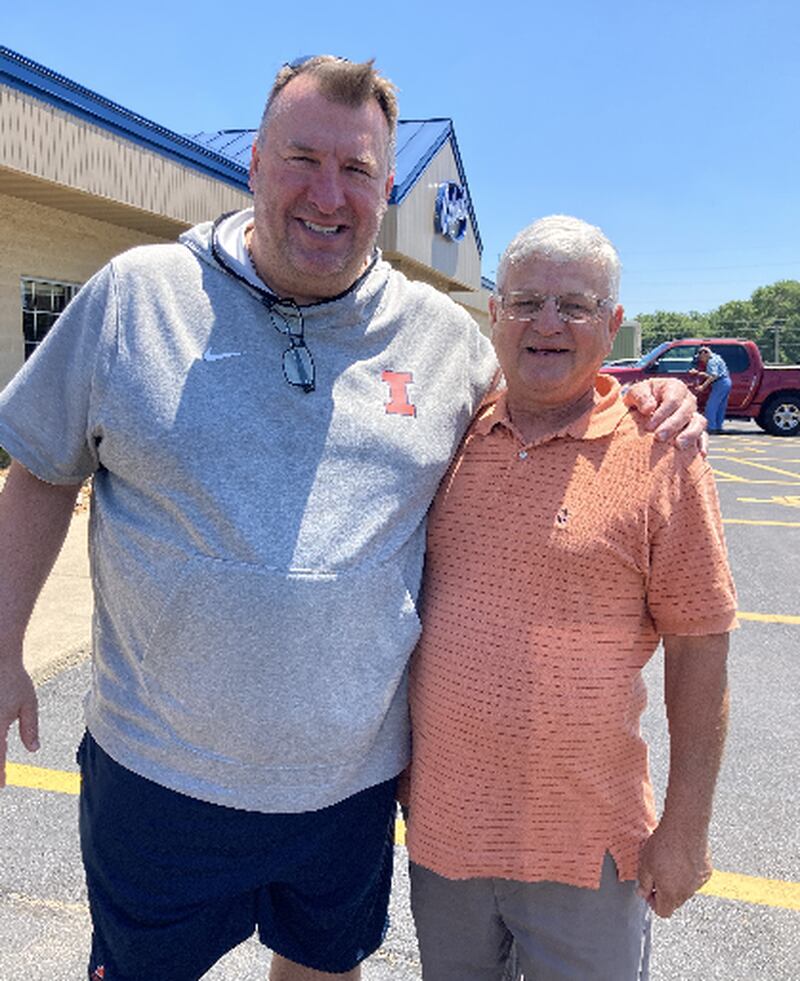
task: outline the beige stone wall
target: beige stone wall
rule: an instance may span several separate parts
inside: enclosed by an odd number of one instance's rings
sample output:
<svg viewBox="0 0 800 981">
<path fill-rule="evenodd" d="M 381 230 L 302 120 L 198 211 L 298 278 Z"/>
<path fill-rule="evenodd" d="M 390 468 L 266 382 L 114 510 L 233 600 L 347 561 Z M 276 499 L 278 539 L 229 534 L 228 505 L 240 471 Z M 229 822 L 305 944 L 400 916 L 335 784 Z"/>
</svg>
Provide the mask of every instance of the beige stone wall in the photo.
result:
<svg viewBox="0 0 800 981">
<path fill-rule="evenodd" d="M 156 237 L 21 199 L 0 194 L 0 352 L 0 386 L 4 386 L 23 363 L 23 344 L 20 279 L 24 277 L 83 283 L 106 262 L 115 255 L 135 245 L 163 241 Z"/>
</svg>

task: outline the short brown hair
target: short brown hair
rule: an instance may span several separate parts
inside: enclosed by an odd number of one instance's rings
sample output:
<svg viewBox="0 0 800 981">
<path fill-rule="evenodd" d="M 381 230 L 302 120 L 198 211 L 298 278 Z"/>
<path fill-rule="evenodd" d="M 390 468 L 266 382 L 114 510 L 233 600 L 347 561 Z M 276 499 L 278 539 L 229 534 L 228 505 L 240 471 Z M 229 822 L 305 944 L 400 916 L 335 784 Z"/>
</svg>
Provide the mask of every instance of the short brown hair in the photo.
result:
<svg viewBox="0 0 800 981">
<path fill-rule="evenodd" d="M 358 64 L 343 58 L 330 55 L 317 55 L 302 61 L 285 64 L 277 74 L 268 97 L 257 135 L 259 145 L 263 143 L 269 117 L 276 98 L 291 80 L 300 75 L 306 74 L 314 78 L 322 94 L 331 101 L 354 107 L 362 107 L 371 97 L 376 100 L 386 120 L 389 131 L 389 161 L 393 159 L 396 141 L 396 131 L 398 108 L 395 84 L 375 71 L 373 59 Z"/>
</svg>

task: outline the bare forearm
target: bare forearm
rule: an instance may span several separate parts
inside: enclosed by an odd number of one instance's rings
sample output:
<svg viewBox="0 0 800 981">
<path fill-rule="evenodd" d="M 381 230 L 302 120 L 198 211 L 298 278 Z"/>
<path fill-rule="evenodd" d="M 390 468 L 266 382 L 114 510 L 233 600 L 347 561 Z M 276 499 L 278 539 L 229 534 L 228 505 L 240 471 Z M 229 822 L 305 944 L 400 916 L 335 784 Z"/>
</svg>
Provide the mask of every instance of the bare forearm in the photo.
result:
<svg viewBox="0 0 800 981">
<path fill-rule="evenodd" d="M 0 552 L 3 556 L 3 570 L 0 576 L 0 621 L 3 625 L 0 657 L 18 655 L 21 651 L 22 639 L 35 602 L 59 552 L 68 529 L 79 485 L 57 486 L 41 481 L 15 461 L 10 470 L 0 500 Z"/>
<path fill-rule="evenodd" d="M 714 791 L 721 760 L 728 720 L 727 656 L 728 638 L 726 634 L 703 637 L 665 637 L 665 697 L 670 735 L 670 768 L 665 806 L 658 827 L 642 847 L 639 863 L 639 893 L 660 916 L 668 917 L 706 882 L 712 873 L 707 837 Z"/>
<path fill-rule="evenodd" d="M 728 634 L 703 637 L 665 637 L 665 698 L 670 737 L 670 764 L 668 786 L 662 822 L 678 823 L 686 834 L 706 834 L 711 815 L 713 796 L 727 732 L 729 704 L 727 674 Z"/>
</svg>

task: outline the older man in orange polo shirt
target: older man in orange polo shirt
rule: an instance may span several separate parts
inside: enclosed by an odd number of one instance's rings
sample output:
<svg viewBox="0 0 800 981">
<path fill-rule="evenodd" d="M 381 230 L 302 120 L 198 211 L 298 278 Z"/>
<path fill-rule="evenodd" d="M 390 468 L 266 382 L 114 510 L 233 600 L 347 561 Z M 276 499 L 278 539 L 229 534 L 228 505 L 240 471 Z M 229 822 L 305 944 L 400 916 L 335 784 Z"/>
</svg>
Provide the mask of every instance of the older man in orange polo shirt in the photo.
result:
<svg viewBox="0 0 800 981">
<path fill-rule="evenodd" d="M 726 657 L 736 606 L 711 468 L 700 455 L 658 442 L 622 404 L 618 382 L 597 372 L 622 321 L 617 252 L 599 229 L 573 218 L 557 216 L 539 221 L 515 238 L 500 263 L 497 294 L 490 303 L 494 344 L 508 387 L 481 409 L 440 490 L 429 519 L 423 635 L 412 666 L 413 756 L 408 844 L 412 865 L 412 900 L 426 981 L 487 981 L 501 977 L 513 941 L 526 978 L 625 981 L 648 977 L 650 911 L 670 917 L 711 875 L 707 833 L 727 722 Z M 662 639 L 665 651 L 665 696 L 671 739 L 669 784 L 663 813 L 657 821 L 639 720 L 647 699 L 641 671 Z"/>
</svg>

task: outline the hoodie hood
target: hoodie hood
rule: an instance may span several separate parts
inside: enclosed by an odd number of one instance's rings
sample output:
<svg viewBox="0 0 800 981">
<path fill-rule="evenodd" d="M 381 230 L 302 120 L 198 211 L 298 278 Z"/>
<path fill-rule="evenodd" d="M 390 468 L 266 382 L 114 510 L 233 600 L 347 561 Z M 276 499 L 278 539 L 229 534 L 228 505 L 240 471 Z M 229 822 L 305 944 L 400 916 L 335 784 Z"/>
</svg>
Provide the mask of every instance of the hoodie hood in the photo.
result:
<svg viewBox="0 0 800 981">
<path fill-rule="evenodd" d="M 385 288 L 392 270 L 390 265 L 383 260 L 381 250 L 376 247 L 373 258 L 369 265 L 348 290 L 334 297 L 301 306 L 306 330 L 350 326 L 361 322 L 368 308 Z M 256 299 L 268 307 L 285 299 L 271 292 L 265 282 L 260 287 L 249 278 L 241 265 L 222 243 L 220 232 L 227 221 L 247 222 L 252 219 L 253 209 L 240 212 L 230 212 L 213 221 L 198 224 L 180 236 L 178 240 L 199 258 L 217 271 L 235 280 Z"/>
</svg>

